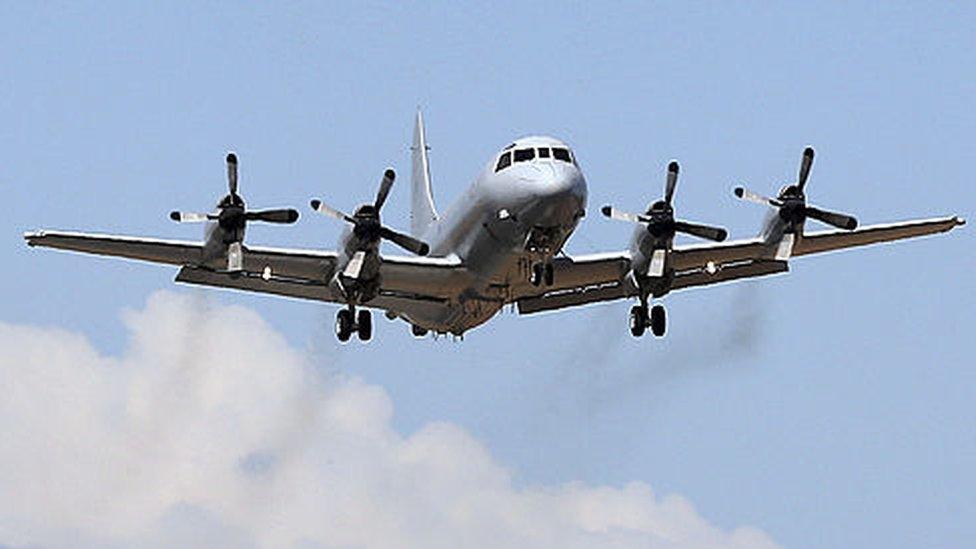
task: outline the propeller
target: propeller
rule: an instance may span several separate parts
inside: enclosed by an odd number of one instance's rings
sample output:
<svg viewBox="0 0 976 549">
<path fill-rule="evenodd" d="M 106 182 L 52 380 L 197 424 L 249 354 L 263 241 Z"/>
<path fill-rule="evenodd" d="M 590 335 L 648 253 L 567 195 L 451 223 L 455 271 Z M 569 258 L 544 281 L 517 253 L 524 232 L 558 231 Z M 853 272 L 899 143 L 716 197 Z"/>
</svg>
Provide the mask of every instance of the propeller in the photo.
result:
<svg viewBox="0 0 976 549">
<path fill-rule="evenodd" d="M 226 158 L 229 194 L 223 198 L 217 206 L 218 210 L 209 214 L 176 211 L 170 212 L 170 218 L 174 221 L 184 223 L 194 223 L 208 221 L 217 221 L 226 228 L 242 228 L 247 221 L 259 221 L 272 223 L 287 224 L 296 222 L 300 213 L 294 209 L 276 209 L 249 211 L 245 209 L 245 203 L 238 193 L 238 162 L 236 154 L 230 152 Z"/>
<path fill-rule="evenodd" d="M 428 254 L 430 250 L 429 245 L 411 236 L 394 230 L 381 224 L 380 219 L 380 212 L 388 197 L 396 176 L 392 169 L 387 169 L 384 173 L 376 198 L 372 204 L 363 204 L 357 210 L 355 215 L 351 216 L 337 209 L 330 206 L 318 199 L 313 199 L 310 204 L 312 209 L 317 212 L 339 220 L 345 221 L 353 225 L 353 234 L 366 244 L 375 242 L 381 239 L 387 240 L 417 255 L 424 256 Z"/>
<path fill-rule="evenodd" d="M 224 242 L 235 249 L 239 248 L 247 221 L 256 221 L 280 224 L 290 224 L 296 222 L 299 217 L 299 212 L 294 209 L 247 210 L 244 200 L 238 193 L 238 160 L 236 154 L 229 152 L 226 158 L 228 186 L 229 193 L 221 199 L 215 212 L 207 213 L 199 213 L 175 211 L 170 212 L 170 218 L 174 221 L 182 223 L 196 223 L 210 221 L 216 221 L 219 227 L 223 230 Z M 228 270 L 239 270 L 230 268 L 232 254 L 228 254 L 229 262 Z"/>
<path fill-rule="evenodd" d="M 838 228 L 848 230 L 854 230 L 858 223 L 855 217 L 843 213 L 830 211 L 807 205 L 804 191 L 810 172 L 815 154 L 813 147 L 808 147 L 803 151 L 797 183 L 784 187 L 777 198 L 770 198 L 751 191 L 743 187 L 736 187 L 733 191 L 734 195 L 742 200 L 770 206 L 778 209 L 779 216 L 785 222 L 795 227 L 808 217 Z"/>
<path fill-rule="evenodd" d="M 601 211 L 606 217 L 617 220 L 645 224 L 649 233 L 656 237 L 673 237 L 675 233 L 683 233 L 701 238 L 720 242 L 727 238 L 727 231 L 722 228 L 679 220 L 675 220 L 672 203 L 679 172 L 679 164 L 673 160 L 668 167 L 664 198 L 652 204 L 645 214 L 635 214 L 619 210 L 609 205 L 603 207 Z"/>
</svg>

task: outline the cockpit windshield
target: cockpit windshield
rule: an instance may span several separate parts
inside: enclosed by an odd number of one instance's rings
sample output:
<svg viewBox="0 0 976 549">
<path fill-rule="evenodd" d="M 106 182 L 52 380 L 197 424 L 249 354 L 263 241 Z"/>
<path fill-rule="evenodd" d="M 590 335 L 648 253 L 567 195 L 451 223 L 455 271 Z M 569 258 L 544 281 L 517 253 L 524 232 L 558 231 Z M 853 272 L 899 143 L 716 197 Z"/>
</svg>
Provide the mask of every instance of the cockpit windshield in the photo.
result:
<svg viewBox="0 0 976 549">
<path fill-rule="evenodd" d="M 514 149 L 514 144 L 505 148 L 504 152 L 499 156 L 495 168 L 496 173 L 509 167 L 514 163 L 528 162 L 536 160 L 541 161 L 550 161 L 555 160 L 573 164 L 575 163 L 569 149 L 562 147 L 552 147 L 526 148 Z"/>
<path fill-rule="evenodd" d="M 519 149 L 514 152 L 514 162 L 523 162 L 533 160 L 535 157 L 535 149 L 528 148 L 526 149 Z"/>
<path fill-rule="evenodd" d="M 562 148 L 552 148 L 553 156 L 558 160 L 568 162 L 572 162 L 570 154 L 568 149 Z"/>
</svg>

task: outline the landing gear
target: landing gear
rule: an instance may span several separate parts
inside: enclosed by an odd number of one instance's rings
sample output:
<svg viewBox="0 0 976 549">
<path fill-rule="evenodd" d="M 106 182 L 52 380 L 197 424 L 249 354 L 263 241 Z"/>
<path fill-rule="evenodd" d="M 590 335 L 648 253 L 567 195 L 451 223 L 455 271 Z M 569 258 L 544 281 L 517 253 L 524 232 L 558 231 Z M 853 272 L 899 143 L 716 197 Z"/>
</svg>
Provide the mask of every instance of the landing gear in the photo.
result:
<svg viewBox="0 0 976 549">
<path fill-rule="evenodd" d="M 648 321 L 646 306 L 636 305 L 631 308 L 630 317 L 630 331 L 634 337 L 641 337 L 646 330 Z"/>
<path fill-rule="evenodd" d="M 650 320 L 650 326 L 653 334 L 657 337 L 661 337 L 665 335 L 666 329 L 666 315 L 665 308 L 661 305 L 656 305 L 651 309 Z"/>
<path fill-rule="evenodd" d="M 353 316 L 351 310 L 343 309 L 337 312 L 337 314 L 335 327 L 336 335 L 339 341 L 345 343 L 350 339 L 353 331 Z"/>
<path fill-rule="evenodd" d="M 357 315 L 354 307 L 338 311 L 336 318 L 335 330 L 338 340 L 343 343 L 348 342 L 354 332 L 356 333 L 361 341 L 369 341 L 372 336 L 372 315 L 370 311 L 366 310 L 360 310 Z"/>
<path fill-rule="evenodd" d="M 428 330 L 418 325 L 412 324 L 410 329 L 414 337 L 420 338 L 424 337 L 428 334 Z"/>
<path fill-rule="evenodd" d="M 368 310 L 360 310 L 358 313 L 357 332 L 359 339 L 365 342 L 370 340 L 372 335 L 372 313 Z"/>
<path fill-rule="evenodd" d="M 546 286 L 551 286 L 554 282 L 554 268 L 552 263 L 540 263 L 533 263 L 530 278 L 530 283 L 534 286 L 539 286 L 544 282 Z"/>
<path fill-rule="evenodd" d="M 656 337 L 661 337 L 665 335 L 666 329 L 666 313 L 665 308 L 661 305 L 655 305 L 650 310 L 649 315 L 647 305 L 636 305 L 631 308 L 629 324 L 631 333 L 635 337 L 641 337 L 649 327 Z"/>
</svg>

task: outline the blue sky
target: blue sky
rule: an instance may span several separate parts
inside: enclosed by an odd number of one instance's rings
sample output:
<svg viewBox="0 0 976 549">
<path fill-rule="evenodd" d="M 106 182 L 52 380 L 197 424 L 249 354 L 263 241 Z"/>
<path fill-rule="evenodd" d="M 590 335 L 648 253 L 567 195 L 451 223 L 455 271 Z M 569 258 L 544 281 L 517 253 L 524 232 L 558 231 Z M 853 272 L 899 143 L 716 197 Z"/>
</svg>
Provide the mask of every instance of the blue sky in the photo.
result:
<svg viewBox="0 0 976 549">
<path fill-rule="evenodd" d="M 230 148 L 241 156 L 241 192 L 253 206 L 293 205 L 304 213 L 297 227 L 250 227 L 250 243 L 334 247 L 339 225 L 307 214 L 307 200 L 315 195 L 346 209 L 370 197 L 386 165 L 408 174 L 412 113 L 421 105 L 426 116 L 436 199 L 442 210 L 463 191 L 494 151 L 522 134 L 553 134 L 573 144 L 589 184 L 590 212 L 569 244 L 571 253 L 624 249 L 632 228 L 593 215 L 603 202 L 638 209 L 661 194 L 667 161 L 683 165 L 675 204 L 683 217 L 727 225 L 735 238 L 754 234 L 763 209 L 734 201 L 729 190 L 740 182 L 767 193 L 793 178 L 805 144 L 818 150 L 807 194 L 815 204 L 856 214 L 863 224 L 948 214 L 972 218 L 976 80 L 973 75 L 976 11 L 971 5 L 875 4 L 616 4 L 593 8 L 546 2 L 463 5 L 334 5 L 8 4 L 0 9 L 0 184 L 5 194 L 1 322 L 60 327 L 84 335 L 103 354 L 122 354 L 129 339 L 120 312 L 141 309 L 155 289 L 172 288 L 173 269 L 26 249 L 19 235 L 43 227 L 181 238 L 197 237 L 196 229 L 169 222 L 169 210 L 209 208 L 224 191 L 223 156 Z M 580 481 L 619 486 L 635 479 L 688 498 L 706 520 L 723 528 L 753 524 L 787 547 L 962 547 L 976 535 L 976 420 L 971 336 L 976 315 L 972 226 L 946 236 L 796 261 L 785 278 L 669 295 L 669 336 L 634 340 L 626 332 L 627 302 L 528 319 L 505 313 L 459 342 L 414 341 L 405 325 L 380 321 L 372 344 L 339 346 L 331 334 L 334 309 L 327 305 L 180 288 L 181 292 L 254 309 L 294 347 L 306 351 L 325 370 L 349 373 L 386 389 L 394 407 L 393 426 L 404 434 L 441 419 L 455 423 L 481 441 L 522 487 Z M 387 206 L 386 219 L 406 229 L 408 188 L 400 182 Z"/>
</svg>

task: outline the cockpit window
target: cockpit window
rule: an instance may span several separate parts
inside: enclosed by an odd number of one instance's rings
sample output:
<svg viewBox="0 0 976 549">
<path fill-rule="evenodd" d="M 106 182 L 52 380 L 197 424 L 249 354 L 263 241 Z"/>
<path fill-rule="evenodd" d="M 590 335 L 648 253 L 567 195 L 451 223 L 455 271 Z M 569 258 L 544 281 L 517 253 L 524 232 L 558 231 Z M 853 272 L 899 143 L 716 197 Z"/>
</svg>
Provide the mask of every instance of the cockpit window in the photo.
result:
<svg viewBox="0 0 976 549">
<path fill-rule="evenodd" d="M 511 152 L 506 152 L 501 155 L 497 163 L 495 171 L 497 172 L 511 165 L 512 161 L 511 160 Z"/>
<path fill-rule="evenodd" d="M 514 162 L 520 162 L 529 161 L 535 158 L 535 149 L 530 148 L 528 149 L 519 149 L 514 152 Z"/>
<path fill-rule="evenodd" d="M 539 148 L 538 150 L 538 154 L 539 158 L 549 158 L 550 156 L 550 149 L 548 148 Z"/>
<path fill-rule="evenodd" d="M 571 163 L 572 161 L 568 149 L 562 148 L 554 148 L 552 149 L 553 157 L 559 160 Z"/>
</svg>

